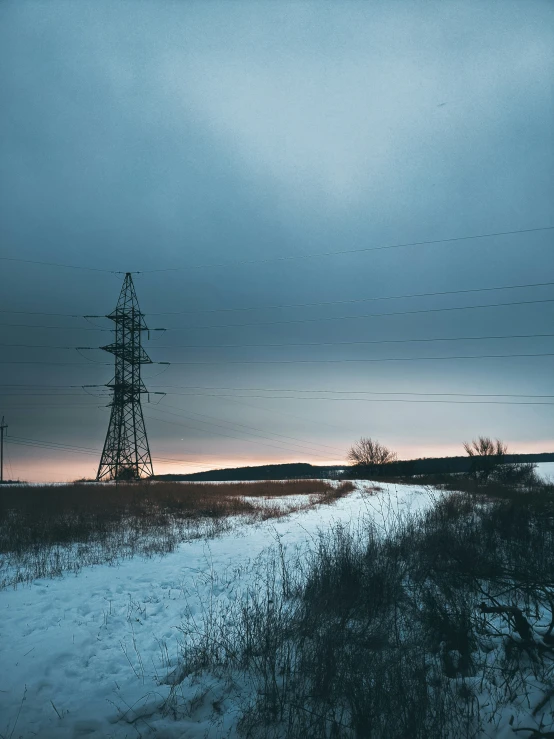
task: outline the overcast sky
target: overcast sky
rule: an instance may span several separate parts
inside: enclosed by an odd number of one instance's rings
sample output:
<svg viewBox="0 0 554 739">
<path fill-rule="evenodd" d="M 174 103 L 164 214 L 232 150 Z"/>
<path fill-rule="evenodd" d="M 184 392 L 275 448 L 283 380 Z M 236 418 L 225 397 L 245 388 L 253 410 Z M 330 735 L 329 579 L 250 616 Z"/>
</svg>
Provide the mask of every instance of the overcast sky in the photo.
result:
<svg viewBox="0 0 554 739">
<path fill-rule="evenodd" d="M 2 176 L 1 256 L 108 270 L 104 272 L 2 260 L 0 410 L 10 426 L 6 475 L 31 480 L 63 480 L 96 473 L 98 455 L 15 444 L 16 439 L 101 450 L 110 415 L 104 391 L 79 387 L 111 380 L 110 354 L 62 347 L 96 347 L 110 341 L 105 318 L 86 323 L 81 314 L 106 314 L 115 307 L 123 276 L 108 271 L 143 271 L 134 281 L 149 326 L 172 329 L 152 336 L 146 347 L 153 361 L 192 363 L 145 367 L 142 372 L 149 389 L 168 392 L 143 401 L 155 472 L 186 471 L 278 461 L 343 462 L 349 445 L 362 435 L 377 438 L 407 457 L 460 453 L 462 441 L 484 433 L 507 440 L 512 451 L 554 451 L 554 398 L 496 397 L 492 395 L 554 395 L 554 356 L 374 362 L 362 360 L 554 353 L 554 337 L 554 322 L 554 286 L 512 287 L 554 281 L 554 230 L 368 251 L 377 247 L 554 226 L 554 5 L 550 1 L 330 2 L 29 2 L 21 0 L 0 4 L 0 152 Z M 397 296 L 508 287 L 502 290 L 403 298 Z M 434 310 L 498 303 L 521 304 L 461 310 Z M 445 341 L 390 343 L 410 339 L 450 339 Z"/>
</svg>

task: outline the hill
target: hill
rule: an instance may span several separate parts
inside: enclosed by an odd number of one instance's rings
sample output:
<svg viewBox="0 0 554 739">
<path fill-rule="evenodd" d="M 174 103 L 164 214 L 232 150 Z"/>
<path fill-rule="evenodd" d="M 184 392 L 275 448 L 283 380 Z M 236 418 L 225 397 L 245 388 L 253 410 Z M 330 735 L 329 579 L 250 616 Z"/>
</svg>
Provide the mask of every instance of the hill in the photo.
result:
<svg viewBox="0 0 554 739">
<path fill-rule="evenodd" d="M 315 466 L 308 463 L 287 463 L 281 464 L 218 469 L 189 474 L 175 474 L 155 475 L 153 479 L 172 481 L 211 481 L 260 480 L 275 479 L 279 480 L 299 478 L 310 479 L 319 479 L 337 476 L 338 471 L 346 469 L 346 466 Z"/>
<path fill-rule="evenodd" d="M 172 481 L 212 481 L 286 479 L 317 479 L 355 476 L 360 477 L 382 476 L 384 474 L 394 476 L 407 476 L 429 474 L 456 473 L 469 472 L 471 465 L 471 458 L 466 456 L 459 457 L 422 458 L 411 460 L 403 460 L 385 465 L 357 468 L 345 465 L 339 466 L 318 466 L 307 463 L 291 463 L 218 469 L 189 474 L 177 474 L 155 475 L 153 479 Z M 554 462 L 554 453 L 539 453 L 537 454 L 509 454 L 504 457 L 504 463 L 525 463 Z"/>
</svg>

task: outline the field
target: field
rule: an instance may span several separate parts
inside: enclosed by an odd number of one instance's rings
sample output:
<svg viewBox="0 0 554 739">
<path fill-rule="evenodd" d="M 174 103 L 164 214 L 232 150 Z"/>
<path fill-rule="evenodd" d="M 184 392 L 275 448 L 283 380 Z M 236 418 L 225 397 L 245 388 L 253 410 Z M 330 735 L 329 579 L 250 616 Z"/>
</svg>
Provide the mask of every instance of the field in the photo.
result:
<svg viewBox="0 0 554 739">
<path fill-rule="evenodd" d="M 68 572 L 78 572 L 82 567 L 103 563 L 114 563 L 124 558 L 140 555 L 150 556 L 172 552 L 179 543 L 201 537 L 211 537 L 230 529 L 240 522 L 252 522 L 276 518 L 321 503 L 328 503 L 353 490 L 352 484 L 347 482 L 336 485 L 322 480 L 291 480 L 247 483 L 147 483 L 111 485 L 88 484 L 58 485 L 7 485 L 0 488 L 0 588 Z"/>
<path fill-rule="evenodd" d="M 0 593 L 3 674 L 0 678 L 1 737 L 93 737 L 221 738 L 226 737 L 341 739 L 424 737 L 549 737 L 552 730 L 554 593 L 553 488 L 512 491 L 501 499 L 411 485 L 365 482 L 294 481 L 285 483 L 150 486 L 137 497 L 130 486 L 88 486 L 11 489 L 3 500 L 2 521 L 9 513 L 27 543 L 11 555 L 3 538 L 4 577 L 20 573 Z M 65 565 L 34 578 L 33 567 L 55 551 L 65 552 Z M 47 515 L 40 494 L 49 495 Z"/>
</svg>

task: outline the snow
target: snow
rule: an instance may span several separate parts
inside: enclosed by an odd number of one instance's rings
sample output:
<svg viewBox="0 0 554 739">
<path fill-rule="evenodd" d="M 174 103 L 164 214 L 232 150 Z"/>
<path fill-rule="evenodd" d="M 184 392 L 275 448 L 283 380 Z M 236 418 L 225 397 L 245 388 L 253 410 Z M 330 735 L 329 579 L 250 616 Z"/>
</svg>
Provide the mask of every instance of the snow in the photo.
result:
<svg viewBox="0 0 554 739">
<path fill-rule="evenodd" d="M 166 716 L 159 708 L 170 691 L 168 676 L 178 668 L 182 635 L 178 628 L 188 614 L 202 619 L 215 602 L 220 609 L 230 602 L 237 588 L 256 584 L 260 560 L 279 541 L 289 553 L 309 545 L 318 532 L 338 522 L 357 524 L 361 515 L 370 515 L 385 531 L 398 513 L 423 511 L 432 504 L 434 495 L 422 487 L 379 483 L 379 492 L 368 493 L 369 482 L 357 482 L 357 491 L 329 505 L 320 505 L 258 524 L 242 524 L 216 538 L 185 542 L 170 555 L 148 559 L 137 557 L 115 565 L 98 565 L 55 580 L 35 580 L 31 585 L 0 591 L 0 736 L 49 739 L 118 739 L 154 735 L 160 739 L 219 739 L 225 736 L 234 737 L 235 714 L 214 677 L 212 697 L 206 702 L 199 699 L 187 718 Z M 504 739 L 516 736 L 508 724 L 514 706 L 497 714 L 488 735 Z M 211 698 L 220 698 L 224 713 L 217 728 L 212 722 Z M 480 703 L 484 707 L 494 689 L 481 686 Z M 187 682 L 185 699 L 193 700 L 199 687 Z M 499 618 L 498 629 L 506 628 Z"/>
<path fill-rule="evenodd" d="M 116 566 L 102 565 L 86 568 L 77 575 L 55 580 L 38 580 L 29 585 L 0 593 L 0 735 L 49 739 L 100 739 L 147 736 L 155 729 L 157 737 L 189 739 L 210 736 L 210 717 L 201 711 L 185 722 L 158 714 L 147 718 L 167 695 L 170 687 L 159 684 L 178 663 L 179 627 L 186 613 L 200 613 L 207 600 L 228 598 L 238 578 L 242 584 L 256 575 L 253 561 L 280 538 L 286 548 L 306 544 L 321 528 L 325 529 L 335 522 L 356 522 L 361 514 L 369 512 L 385 526 L 392 512 L 420 510 L 431 505 L 431 496 L 422 488 L 381 484 L 382 492 L 370 497 L 362 492 L 367 483 L 359 483 L 357 491 L 331 505 L 322 505 L 275 520 L 253 525 L 243 525 L 215 539 L 191 541 L 181 545 L 175 552 L 162 558 L 126 560 Z M 132 724 L 120 718 L 132 706 L 136 712 L 126 717 L 145 716 Z"/>
<path fill-rule="evenodd" d="M 554 462 L 541 462 L 537 464 L 537 472 L 539 476 L 545 480 L 554 482 Z"/>
</svg>

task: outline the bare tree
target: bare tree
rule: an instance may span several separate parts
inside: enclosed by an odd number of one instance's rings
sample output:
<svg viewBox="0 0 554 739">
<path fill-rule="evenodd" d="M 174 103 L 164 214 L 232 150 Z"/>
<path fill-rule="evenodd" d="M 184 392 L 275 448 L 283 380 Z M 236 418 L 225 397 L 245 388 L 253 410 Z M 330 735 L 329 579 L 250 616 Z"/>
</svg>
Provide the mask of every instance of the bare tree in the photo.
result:
<svg viewBox="0 0 554 739">
<path fill-rule="evenodd" d="M 367 465 L 386 464 L 397 460 L 397 454 L 377 441 L 370 438 L 361 437 L 350 449 L 347 455 L 347 459 L 354 465 L 358 466 Z"/>
<path fill-rule="evenodd" d="M 489 437 L 481 436 L 469 442 L 464 442 L 463 445 L 466 452 L 473 460 L 469 474 L 477 480 L 488 481 L 492 473 L 500 468 L 504 461 L 504 457 L 507 452 L 507 444 L 498 439 L 494 440 Z"/>
<path fill-rule="evenodd" d="M 507 444 L 498 439 L 493 440 L 489 437 L 483 437 L 481 436 L 469 442 L 464 442 L 463 445 L 466 452 L 469 456 L 473 457 L 480 456 L 478 457 L 492 456 L 503 457 L 507 452 Z"/>
</svg>

